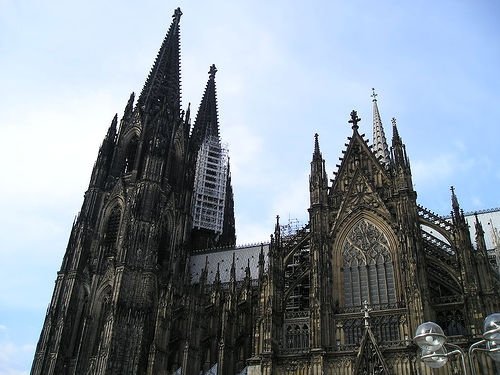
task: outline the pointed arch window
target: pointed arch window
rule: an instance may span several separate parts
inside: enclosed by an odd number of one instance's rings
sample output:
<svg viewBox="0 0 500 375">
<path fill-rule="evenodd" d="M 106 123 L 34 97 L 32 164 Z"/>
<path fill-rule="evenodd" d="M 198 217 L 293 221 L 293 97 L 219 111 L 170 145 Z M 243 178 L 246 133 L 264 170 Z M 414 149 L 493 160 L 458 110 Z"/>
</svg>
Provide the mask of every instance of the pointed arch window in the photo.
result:
<svg viewBox="0 0 500 375">
<path fill-rule="evenodd" d="M 95 322 L 93 339 L 92 348 L 92 355 L 96 355 L 98 351 L 100 345 L 102 346 L 105 344 L 104 341 L 109 330 L 106 324 L 110 319 L 111 315 L 111 297 L 109 293 L 106 293 L 102 298 L 95 314 Z"/>
<path fill-rule="evenodd" d="M 107 221 L 105 228 L 103 244 L 107 250 L 112 250 L 115 248 L 118 236 L 121 218 L 121 208 L 117 206 L 112 209 Z"/>
<path fill-rule="evenodd" d="M 361 306 L 365 300 L 372 305 L 377 305 L 395 303 L 396 299 L 393 264 L 389 248 L 388 240 L 381 230 L 368 220 L 362 219 L 355 224 L 349 232 L 343 245 L 342 251 L 344 279 L 344 302 L 345 306 Z"/>
<path fill-rule="evenodd" d="M 131 173 L 134 167 L 137 152 L 138 140 L 138 139 L 135 135 L 129 142 L 125 150 L 125 155 L 123 163 L 123 172 L 124 174 L 129 173 Z"/>
</svg>

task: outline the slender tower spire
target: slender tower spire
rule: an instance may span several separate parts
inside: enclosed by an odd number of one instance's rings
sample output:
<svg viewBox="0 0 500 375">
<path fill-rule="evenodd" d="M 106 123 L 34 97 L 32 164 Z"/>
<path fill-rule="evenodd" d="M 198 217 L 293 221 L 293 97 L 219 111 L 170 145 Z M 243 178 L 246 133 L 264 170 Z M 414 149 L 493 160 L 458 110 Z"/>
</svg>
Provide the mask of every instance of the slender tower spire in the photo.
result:
<svg viewBox="0 0 500 375">
<path fill-rule="evenodd" d="M 180 72 L 180 31 L 179 24 L 182 13 L 179 7 L 174 11 L 173 20 L 161 46 L 156 59 L 143 88 L 138 100 L 138 105 L 140 109 L 147 113 L 154 113 L 166 104 L 169 111 L 174 115 L 180 115 L 181 95 Z"/>
<path fill-rule="evenodd" d="M 388 165 L 390 160 L 390 156 L 388 146 L 385 135 L 379 111 L 376 97 L 377 95 L 374 88 L 372 88 L 372 96 L 371 94 L 373 105 L 373 144 L 375 155 L 380 161 L 383 165 Z"/>
<path fill-rule="evenodd" d="M 195 121 L 191 138 L 191 143 L 194 150 L 197 151 L 203 142 L 207 137 L 212 136 L 219 140 L 219 129 L 218 118 L 217 99 L 215 81 L 215 76 L 217 69 L 213 63 L 209 70 L 209 78 L 205 90 Z"/>
<path fill-rule="evenodd" d="M 220 142 L 216 90 L 215 81 L 216 68 L 213 64 L 209 70 L 209 77 L 202 100 L 200 104 L 190 139 L 190 150 L 194 158 L 192 161 L 195 165 L 195 176 L 193 198 L 193 222 L 192 245 L 196 248 L 203 248 L 233 245 L 235 241 L 234 220 L 234 205 L 230 183 L 229 170 L 229 162 L 227 154 L 227 148 L 222 146 Z"/>
<path fill-rule="evenodd" d="M 314 144 L 314 150 L 312 159 L 311 164 L 311 171 L 309 179 L 310 193 L 310 202 L 311 206 L 322 203 L 326 203 L 327 199 L 328 180 L 325 168 L 325 162 L 323 158 L 320 150 L 319 141 L 319 137 L 317 133 L 314 136 L 315 139 Z"/>
</svg>

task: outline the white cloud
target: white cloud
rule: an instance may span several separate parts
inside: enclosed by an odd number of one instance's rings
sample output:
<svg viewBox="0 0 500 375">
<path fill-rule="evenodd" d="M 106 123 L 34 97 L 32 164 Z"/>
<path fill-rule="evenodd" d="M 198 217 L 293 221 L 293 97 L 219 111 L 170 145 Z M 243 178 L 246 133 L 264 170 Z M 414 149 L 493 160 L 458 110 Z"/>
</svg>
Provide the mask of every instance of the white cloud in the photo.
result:
<svg viewBox="0 0 500 375">
<path fill-rule="evenodd" d="M 470 170 L 475 167 L 477 163 L 474 159 L 465 159 L 463 154 L 455 153 L 445 153 L 432 155 L 432 158 L 415 160 L 411 162 L 411 165 L 413 180 L 419 187 L 423 187 L 423 185 L 431 186 L 439 183 L 443 181 L 450 181 L 453 176 Z"/>
<path fill-rule="evenodd" d="M 26 363 L 30 363 L 35 350 L 35 344 L 18 343 L 9 338 L 7 332 L 7 328 L 3 325 L 0 326 L 6 328 L 0 330 L 0 375 L 27 375 L 29 372 L 25 369 Z"/>
</svg>

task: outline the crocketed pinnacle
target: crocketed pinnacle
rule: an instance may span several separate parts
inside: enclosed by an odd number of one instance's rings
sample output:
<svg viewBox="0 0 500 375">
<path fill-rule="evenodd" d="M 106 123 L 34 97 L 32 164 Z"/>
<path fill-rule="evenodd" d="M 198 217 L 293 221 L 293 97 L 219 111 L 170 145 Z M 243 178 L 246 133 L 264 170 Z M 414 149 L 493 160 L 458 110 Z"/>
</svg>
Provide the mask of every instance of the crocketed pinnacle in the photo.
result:
<svg viewBox="0 0 500 375">
<path fill-rule="evenodd" d="M 451 195 L 452 207 L 454 211 L 454 212 L 458 213 L 460 210 L 460 208 L 457 197 L 455 193 L 455 189 L 452 185 L 450 188 L 451 192 Z"/>
<path fill-rule="evenodd" d="M 377 95 L 374 88 L 372 88 L 372 96 L 371 94 L 373 105 L 373 144 L 375 156 L 379 159 L 381 163 L 386 165 L 389 164 L 390 158 L 389 150 L 384 131 L 379 111 L 376 97 Z"/>
<path fill-rule="evenodd" d="M 212 65 L 209 70 L 209 77 L 198 111 L 195 121 L 192 133 L 192 143 L 197 150 L 208 136 L 213 136 L 219 139 L 219 131 L 218 116 L 217 101 L 215 79 L 215 75 L 217 71 L 215 65 Z"/>
<path fill-rule="evenodd" d="M 182 13 L 179 7 L 174 11 L 173 20 L 160 48 L 156 59 L 143 88 L 138 100 L 138 106 L 144 111 L 148 113 L 155 112 L 167 105 L 168 110 L 175 115 L 180 114 L 181 98 L 180 69 L 180 31 L 179 24 Z"/>
<path fill-rule="evenodd" d="M 316 132 L 314 136 L 315 138 L 314 151 L 313 156 L 313 160 L 323 159 L 320 151 L 319 140 L 319 136 Z"/>
</svg>

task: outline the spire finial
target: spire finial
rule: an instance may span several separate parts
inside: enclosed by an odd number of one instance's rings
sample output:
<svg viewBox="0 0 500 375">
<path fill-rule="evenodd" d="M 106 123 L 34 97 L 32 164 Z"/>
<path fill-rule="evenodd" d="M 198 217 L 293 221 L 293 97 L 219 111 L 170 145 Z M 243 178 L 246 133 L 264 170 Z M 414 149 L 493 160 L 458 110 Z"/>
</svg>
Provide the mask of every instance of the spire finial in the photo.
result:
<svg viewBox="0 0 500 375">
<path fill-rule="evenodd" d="M 212 64 L 210 67 L 209 72 L 209 77 L 210 79 L 214 79 L 215 77 L 216 71 L 217 73 L 217 69 L 215 65 L 216 64 Z"/>
<path fill-rule="evenodd" d="M 182 12 L 179 6 L 178 8 L 176 8 L 172 17 L 173 18 L 178 22 L 183 13 Z"/>
<path fill-rule="evenodd" d="M 373 87 L 372 89 L 372 93 L 371 97 L 374 99 L 371 101 L 375 102 L 377 101 L 376 97 L 379 95 L 375 93 L 375 89 Z"/>
<path fill-rule="evenodd" d="M 357 116 L 357 111 L 354 110 L 350 113 L 351 119 L 347 122 L 352 124 L 352 128 L 353 130 L 357 130 L 359 128 L 357 124 L 362 119 Z"/>
</svg>

